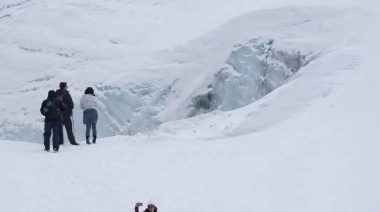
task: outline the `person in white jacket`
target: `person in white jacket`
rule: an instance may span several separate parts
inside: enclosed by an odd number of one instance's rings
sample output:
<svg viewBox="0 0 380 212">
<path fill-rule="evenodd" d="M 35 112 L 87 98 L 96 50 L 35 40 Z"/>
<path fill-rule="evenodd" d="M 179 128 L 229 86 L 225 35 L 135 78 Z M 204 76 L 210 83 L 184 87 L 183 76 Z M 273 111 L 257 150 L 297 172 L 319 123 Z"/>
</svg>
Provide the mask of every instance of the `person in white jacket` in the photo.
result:
<svg viewBox="0 0 380 212">
<path fill-rule="evenodd" d="M 97 135 L 96 124 L 98 119 L 98 115 L 96 107 L 96 99 L 93 88 L 92 87 L 88 87 L 85 91 L 85 95 L 81 98 L 80 103 L 80 108 L 85 111 L 83 111 L 83 122 L 86 126 L 86 143 L 91 145 L 90 140 L 90 131 L 92 127 L 93 138 L 92 143 L 95 144 Z"/>
</svg>

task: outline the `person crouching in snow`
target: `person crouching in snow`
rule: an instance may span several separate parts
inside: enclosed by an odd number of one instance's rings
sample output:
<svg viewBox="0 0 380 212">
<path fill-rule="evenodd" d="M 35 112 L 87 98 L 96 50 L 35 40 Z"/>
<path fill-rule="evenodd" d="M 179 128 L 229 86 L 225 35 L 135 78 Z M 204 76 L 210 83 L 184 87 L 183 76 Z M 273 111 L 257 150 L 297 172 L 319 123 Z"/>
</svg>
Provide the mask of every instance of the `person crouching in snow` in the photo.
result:
<svg viewBox="0 0 380 212">
<path fill-rule="evenodd" d="M 157 209 L 157 207 L 152 203 L 154 202 L 150 201 L 149 200 L 147 209 L 144 210 L 144 212 L 158 212 Z M 136 203 L 135 208 L 135 212 L 139 212 L 139 206 L 142 206 L 142 203 Z"/>
<path fill-rule="evenodd" d="M 96 124 L 98 119 L 98 115 L 96 107 L 96 100 L 93 88 L 89 87 L 85 90 L 85 95 L 81 98 L 80 103 L 80 108 L 85 111 L 83 111 L 83 122 L 86 126 L 86 143 L 90 145 L 90 139 L 89 141 L 90 135 L 90 131 L 92 127 L 93 138 L 92 143 L 96 143 L 97 132 L 96 128 Z"/>
</svg>

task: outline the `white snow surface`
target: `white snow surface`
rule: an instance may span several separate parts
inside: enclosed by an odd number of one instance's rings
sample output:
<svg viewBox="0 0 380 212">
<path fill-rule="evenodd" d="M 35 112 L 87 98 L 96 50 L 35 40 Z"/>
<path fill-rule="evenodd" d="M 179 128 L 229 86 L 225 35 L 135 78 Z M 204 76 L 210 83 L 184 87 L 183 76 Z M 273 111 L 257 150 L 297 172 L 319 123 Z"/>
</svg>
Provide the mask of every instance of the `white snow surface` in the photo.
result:
<svg viewBox="0 0 380 212">
<path fill-rule="evenodd" d="M 379 76 L 380 17 L 377 13 L 380 5 L 377 1 L 290 1 L 214 0 L 192 1 L 157 0 L 138 1 L 0 0 L 0 7 L 0 114 L 0 165 L 0 211 L 133 211 L 134 203 L 154 199 L 160 211 L 216 211 L 220 212 L 241 211 L 375 212 L 380 211 L 379 156 L 380 147 Z M 194 97 L 204 93 L 218 71 L 223 68 L 237 45 L 243 45 L 253 39 L 274 39 L 274 48 L 288 52 L 299 52 L 314 59 L 293 76 L 289 82 L 260 99 L 234 110 L 217 110 L 185 120 L 186 108 Z M 43 121 L 38 111 L 40 104 L 49 89 L 54 89 L 60 81 L 68 81 L 74 101 L 78 102 L 86 86 L 95 86 L 103 110 L 99 120 L 102 137 L 128 132 L 137 123 L 150 130 L 130 136 L 116 136 L 99 139 L 97 145 L 63 146 L 57 154 L 43 152 L 41 144 L 10 141 L 15 140 L 42 142 Z M 76 132 L 82 133 L 80 112 L 76 109 Z M 231 70 L 230 76 L 238 77 L 241 70 Z M 245 84 L 235 89 L 247 92 Z M 113 113 L 126 109 L 126 114 Z M 150 118 L 150 122 L 138 122 Z M 231 84 L 240 84 L 239 79 Z"/>
</svg>

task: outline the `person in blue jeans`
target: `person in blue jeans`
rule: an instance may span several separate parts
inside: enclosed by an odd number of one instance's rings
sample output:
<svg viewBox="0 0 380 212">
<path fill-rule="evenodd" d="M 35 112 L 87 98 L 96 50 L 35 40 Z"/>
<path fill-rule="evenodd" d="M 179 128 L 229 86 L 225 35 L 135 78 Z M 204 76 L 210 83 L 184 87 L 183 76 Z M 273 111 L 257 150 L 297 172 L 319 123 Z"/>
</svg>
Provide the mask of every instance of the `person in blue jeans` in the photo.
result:
<svg viewBox="0 0 380 212">
<path fill-rule="evenodd" d="M 40 110 L 41 114 L 45 116 L 44 137 L 44 141 L 45 151 L 50 151 L 50 139 L 53 131 L 53 148 L 54 152 L 58 152 L 59 148 L 59 129 L 62 121 L 61 118 L 61 114 L 65 109 L 62 103 L 54 90 L 49 90 L 47 99 L 43 101 Z"/>
</svg>

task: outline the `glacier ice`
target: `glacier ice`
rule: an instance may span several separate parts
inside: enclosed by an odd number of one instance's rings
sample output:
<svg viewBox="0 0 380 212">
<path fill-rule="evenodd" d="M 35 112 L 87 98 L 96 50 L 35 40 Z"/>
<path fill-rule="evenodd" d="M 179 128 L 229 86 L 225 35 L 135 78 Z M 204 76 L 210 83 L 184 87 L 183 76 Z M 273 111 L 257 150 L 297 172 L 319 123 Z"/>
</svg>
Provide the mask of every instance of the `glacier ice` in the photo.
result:
<svg viewBox="0 0 380 212">
<path fill-rule="evenodd" d="M 232 51 L 224 66 L 214 74 L 213 81 L 202 94 L 200 94 L 192 99 L 192 103 L 188 106 L 187 117 L 192 117 L 196 115 L 216 110 L 228 111 L 236 109 L 252 103 L 256 101 L 271 92 L 275 89 L 285 84 L 290 78 L 309 62 L 303 54 L 299 51 L 293 52 L 284 51 L 277 47 L 275 49 L 273 39 L 254 38 L 244 44 L 236 45 L 234 51 Z"/>
</svg>

